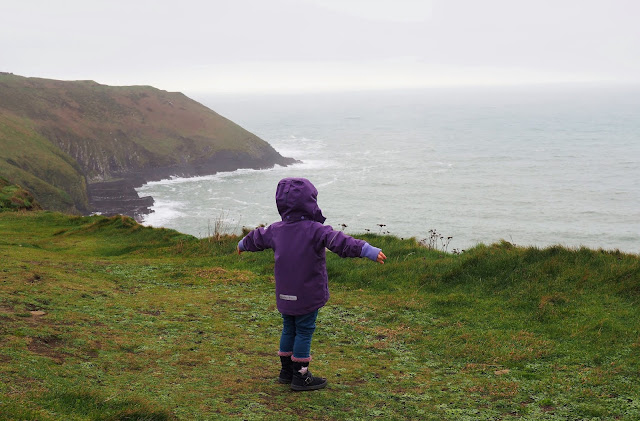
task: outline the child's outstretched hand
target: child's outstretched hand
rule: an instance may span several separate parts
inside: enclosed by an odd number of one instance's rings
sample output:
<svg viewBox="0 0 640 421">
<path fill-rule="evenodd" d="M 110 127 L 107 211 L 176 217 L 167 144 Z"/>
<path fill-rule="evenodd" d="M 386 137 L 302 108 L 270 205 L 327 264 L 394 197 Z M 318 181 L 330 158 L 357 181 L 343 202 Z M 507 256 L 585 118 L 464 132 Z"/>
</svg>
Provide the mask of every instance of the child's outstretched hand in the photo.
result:
<svg viewBox="0 0 640 421">
<path fill-rule="evenodd" d="M 242 252 L 239 247 L 238 245 L 237 248 L 237 252 L 239 256 Z"/>
<path fill-rule="evenodd" d="M 377 262 L 381 264 L 384 264 L 384 260 L 387 258 L 385 254 L 381 251 L 380 251 L 377 257 Z"/>
</svg>

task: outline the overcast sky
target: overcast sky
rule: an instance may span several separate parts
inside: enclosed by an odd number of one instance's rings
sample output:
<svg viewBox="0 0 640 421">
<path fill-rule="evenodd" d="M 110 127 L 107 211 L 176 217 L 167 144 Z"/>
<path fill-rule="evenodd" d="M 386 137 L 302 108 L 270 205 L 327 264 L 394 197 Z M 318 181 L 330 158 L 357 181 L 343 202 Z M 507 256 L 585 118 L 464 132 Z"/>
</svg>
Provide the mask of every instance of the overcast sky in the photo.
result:
<svg viewBox="0 0 640 421">
<path fill-rule="evenodd" d="M 109 85 L 151 85 L 171 91 L 196 92 L 283 92 L 460 85 L 514 84 L 576 82 L 640 83 L 640 0 L 217 0 L 20 0 L 2 0 L 0 11 L 0 70 L 21 75 L 69 80 L 90 79 Z"/>
</svg>

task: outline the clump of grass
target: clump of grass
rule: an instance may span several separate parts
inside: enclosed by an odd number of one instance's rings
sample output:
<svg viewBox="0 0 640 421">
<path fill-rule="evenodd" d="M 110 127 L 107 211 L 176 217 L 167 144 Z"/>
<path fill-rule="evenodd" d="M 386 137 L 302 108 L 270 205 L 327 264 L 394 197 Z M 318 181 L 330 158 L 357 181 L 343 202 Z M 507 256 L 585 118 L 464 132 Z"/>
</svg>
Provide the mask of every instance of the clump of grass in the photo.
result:
<svg viewBox="0 0 640 421">
<path fill-rule="evenodd" d="M 215 218 L 212 225 L 211 220 L 208 220 L 207 230 L 207 234 L 205 238 L 209 241 L 219 241 L 222 237 L 230 235 L 238 231 L 239 222 L 234 223 L 230 220 L 228 211 L 221 211 L 219 215 Z"/>
<path fill-rule="evenodd" d="M 42 209 L 40 205 L 35 199 L 32 194 L 23 188 L 11 183 L 6 179 L 0 176 L 0 212 L 7 211 L 25 211 L 40 210 Z"/>
<path fill-rule="evenodd" d="M 450 243 L 453 238 L 452 236 L 445 236 L 439 233 L 434 229 L 430 229 L 428 235 L 425 239 L 420 240 L 420 245 L 421 244 L 429 249 L 438 250 L 445 252 L 448 252 L 448 248 Z M 462 252 L 458 249 L 454 249 L 454 254 L 459 254 Z"/>
</svg>

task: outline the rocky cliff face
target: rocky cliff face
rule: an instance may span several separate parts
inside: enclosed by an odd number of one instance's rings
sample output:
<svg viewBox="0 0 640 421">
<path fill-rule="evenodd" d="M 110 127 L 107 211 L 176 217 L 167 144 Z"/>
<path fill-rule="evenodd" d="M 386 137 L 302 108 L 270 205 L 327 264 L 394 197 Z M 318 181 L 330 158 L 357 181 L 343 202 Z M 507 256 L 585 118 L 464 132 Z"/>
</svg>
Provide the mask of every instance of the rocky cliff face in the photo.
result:
<svg viewBox="0 0 640 421">
<path fill-rule="evenodd" d="M 45 207 L 67 211 L 71 200 L 73 210 L 80 212 L 103 209 L 108 199 L 104 191 L 118 191 L 95 184 L 116 182 L 128 192 L 123 196 L 129 196 L 134 187 L 149 181 L 176 175 L 185 176 L 203 175 L 243 168 L 267 168 L 276 164 L 287 165 L 296 161 L 281 156 L 268 143 L 211 110 L 180 93 L 171 93 L 147 86 L 111 87 L 88 81 L 73 82 L 21 77 L 9 74 L 0 74 L 0 149 L 0 173 L 18 183 L 31 188 L 34 194 Z M 39 162 L 55 155 L 56 159 L 45 171 L 38 171 Z M 101 191 L 99 200 L 91 197 L 95 191 Z"/>
</svg>

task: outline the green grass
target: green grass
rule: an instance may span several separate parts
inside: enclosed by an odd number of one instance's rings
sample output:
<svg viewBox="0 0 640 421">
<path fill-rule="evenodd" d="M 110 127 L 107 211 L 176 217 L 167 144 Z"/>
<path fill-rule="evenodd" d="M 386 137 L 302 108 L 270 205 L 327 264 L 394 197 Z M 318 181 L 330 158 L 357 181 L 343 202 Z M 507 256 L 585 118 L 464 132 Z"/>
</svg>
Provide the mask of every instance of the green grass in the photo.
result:
<svg viewBox="0 0 640 421">
<path fill-rule="evenodd" d="M 640 257 L 614 251 L 523 248 L 506 243 L 478 246 L 458 256 L 421 247 L 417 242 L 388 236 L 359 235 L 384 250 L 389 259 L 383 267 L 362 259 L 344 260 L 328 255 L 331 301 L 321 310 L 313 345 L 312 371 L 329 379 L 328 389 L 298 394 L 275 382 L 279 371 L 277 350 L 281 321 L 274 302 L 272 252 L 234 254 L 238 238 L 198 239 L 171 230 L 142 227 L 127 217 L 73 217 L 50 212 L 4 213 L 0 217 L 0 420 L 156 420 L 259 419 L 297 420 L 301 416 L 321 420 L 393 419 L 473 420 L 522 419 L 640 419 L 640 392 Z"/>
<path fill-rule="evenodd" d="M 13 116 L 9 113 L 0 112 L 0 175 L 29 190 L 43 206 L 49 209 L 67 212 L 76 211 L 86 211 L 88 207 L 88 200 L 85 180 L 77 164 L 36 130 L 28 119 Z"/>
<path fill-rule="evenodd" d="M 19 186 L 11 183 L 6 179 L 0 176 L 0 212 L 11 211 L 22 211 L 41 210 L 40 206 L 31 194 L 31 193 Z"/>
</svg>

